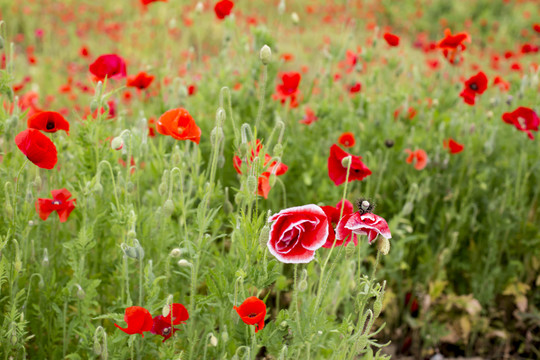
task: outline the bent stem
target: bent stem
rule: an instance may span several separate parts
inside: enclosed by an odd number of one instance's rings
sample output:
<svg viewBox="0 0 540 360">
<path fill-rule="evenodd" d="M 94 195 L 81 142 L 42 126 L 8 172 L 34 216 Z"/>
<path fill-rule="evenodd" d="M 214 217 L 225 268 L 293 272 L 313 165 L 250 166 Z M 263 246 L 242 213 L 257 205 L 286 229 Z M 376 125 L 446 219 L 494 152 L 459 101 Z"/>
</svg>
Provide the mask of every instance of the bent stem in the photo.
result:
<svg viewBox="0 0 540 360">
<path fill-rule="evenodd" d="M 337 241 L 337 237 L 335 237 L 331 248 L 325 261 L 321 267 L 321 271 L 318 288 L 315 306 L 315 309 L 318 310 L 320 304 L 322 293 L 324 274 L 327 265 L 332 254 L 334 248 Z M 352 162 L 352 157 L 348 156 L 349 161 L 348 162 L 346 176 L 344 189 L 342 199 L 341 201 L 340 218 L 341 219 L 343 215 L 344 207 L 343 203 L 346 197 L 347 193 L 347 189 L 349 181 L 350 170 Z"/>
</svg>

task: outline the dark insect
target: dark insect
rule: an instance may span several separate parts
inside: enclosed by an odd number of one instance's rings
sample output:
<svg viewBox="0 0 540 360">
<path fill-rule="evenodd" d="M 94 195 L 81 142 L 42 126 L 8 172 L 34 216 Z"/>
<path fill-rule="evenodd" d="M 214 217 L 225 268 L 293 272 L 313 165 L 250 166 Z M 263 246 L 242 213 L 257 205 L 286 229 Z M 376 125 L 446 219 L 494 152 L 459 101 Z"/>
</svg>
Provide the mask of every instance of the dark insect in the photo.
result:
<svg viewBox="0 0 540 360">
<path fill-rule="evenodd" d="M 371 213 L 375 207 L 375 204 L 369 200 L 365 198 L 360 198 L 357 202 L 358 211 L 363 215 L 367 213 Z"/>
</svg>

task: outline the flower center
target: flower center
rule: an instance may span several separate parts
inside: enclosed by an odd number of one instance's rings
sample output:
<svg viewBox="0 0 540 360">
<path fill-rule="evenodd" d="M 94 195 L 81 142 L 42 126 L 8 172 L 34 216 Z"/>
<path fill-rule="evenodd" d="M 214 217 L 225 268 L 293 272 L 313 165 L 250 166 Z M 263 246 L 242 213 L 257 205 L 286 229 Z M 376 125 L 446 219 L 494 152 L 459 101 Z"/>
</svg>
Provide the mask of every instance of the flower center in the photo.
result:
<svg viewBox="0 0 540 360">
<path fill-rule="evenodd" d="M 166 327 L 168 328 L 163 329 L 162 334 L 165 336 L 169 335 L 171 332 L 171 327 Z"/>
<path fill-rule="evenodd" d="M 51 203 L 54 205 L 61 205 L 62 203 L 62 202 L 58 200 L 55 200 Z"/>
<path fill-rule="evenodd" d="M 248 315 L 249 318 L 253 318 L 257 316 L 257 313 L 251 313 Z"/>
<path fill-rule="evenodd" d="M 527 128 L 527 124 L 525 119 L 521 117 L 518 117 L 517 120 L 519 124 L 521 127 L 521 128 L 525 129 Z"/>
<path fill-rule="evenodd" d="M 51 130 L 54 129 L 55 125 L 53 121 L 49 121 L 48 123 L 47 121 L 46 128 L 47 130 Z"/>
<path fill-rule="evenodd" d="M 478 85 L 475 83 L 473 83 L 469 85 L 470 89 L 474 90 L 472 91 L 477 91 L 478 89 Z"/>
</svg>

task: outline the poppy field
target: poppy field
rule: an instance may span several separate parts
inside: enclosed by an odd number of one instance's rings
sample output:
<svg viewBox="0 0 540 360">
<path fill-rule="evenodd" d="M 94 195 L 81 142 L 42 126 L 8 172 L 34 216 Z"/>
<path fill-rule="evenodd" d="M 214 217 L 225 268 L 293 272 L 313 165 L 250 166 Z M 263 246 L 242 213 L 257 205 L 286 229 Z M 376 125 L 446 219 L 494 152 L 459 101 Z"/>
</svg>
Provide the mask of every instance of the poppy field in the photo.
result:
<svg viewBox="0 0 540 360">
<path fill-rule="evenodd" d="M 373 0 L 292 1 L 288 0 L 93 0 L 0 0 L 0 288 L 0 359 L 434 359 L 475 356 L 490 359 L 540 359 L 540 7 L 536 0 L 405 1 Z"/>
</svg>

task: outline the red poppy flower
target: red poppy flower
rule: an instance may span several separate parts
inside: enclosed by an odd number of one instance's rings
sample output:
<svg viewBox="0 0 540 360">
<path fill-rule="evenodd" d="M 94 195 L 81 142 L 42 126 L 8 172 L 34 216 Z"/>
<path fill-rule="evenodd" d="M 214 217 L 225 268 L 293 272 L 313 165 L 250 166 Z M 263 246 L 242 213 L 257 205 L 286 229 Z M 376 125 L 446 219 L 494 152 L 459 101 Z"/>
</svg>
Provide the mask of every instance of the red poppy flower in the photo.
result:
<svg viewBox="0 0 540 360">
<path fill-rule="evenodd" d="M 507 82 L 499 76 L 496 76 L 494 79 L 493 84 L 498 86 L 501 91 L 508 91 L 510 88 L 510 83 Z"/>
<path fill-rule="evenodd" d="M 336 233 L 334 229 L 340 221 L 342 219 L 352 214 L 354 209 L 352 203 L 347 200 L 343 202 L 338 202 L 335 207 L 329 206 L 321 206 L 321 208 L 325 213 L 327 217 L 328 221 L 328 236 L 326 241 L 323 245 L 322 248 L 331 248 L 335 242 L 335 246 L 347 245 L 352 239 L 356 245 L 357 242 L 356 235 L 352 236 L 348 236 L 341 238 L 336 239 Z M 340 214 L 342 216 L 340 219 Z"/>
<path fill-rule="evenodd" d="M 385 33 L 383 36 L 385 40 L 389 46 L 396 47 L 399 45 L 400 39 L 398 36 L 390 33 Z"/>
<path fill-rule="evenodd" d="M 471 40 L 469 35 L 465 32 L 459 33 L 452 35 L 450 29 L 445 29 L 445 37 L 437 43 L 438 48 L 442 49 L 444 56 L 448 59 L 451 64 L 457 64 L 456 58 L 460 52 L 466 49 L 464 42 L 466 41 L 470 42 Z M 461 60 L 461 57 L 457 58 Z"/>
<path fill-rule="evenodd" d="M 297 96 L 299 93 L 298 87 L 301 79 L 301 74 L 297 72 L 290 72 L 281 74 L 282 83 L 276 86 L 276 93 L 273 95 L 274 99 L 279 100 L 283 105 L 290 98 L 290 106 L 294 108 L 298 106 L 297 100 Z"/>
<path fill-rule="evenodd" d="M 218 18 L 218 19 L 222 20 L 226 17 L 229 16 L 234 6 L 233 2 L 229 0 L 221 0 L 215 4 L 214 9 L 215 13 Z"/>
<path fill-rule="evenodd" d="M 464 98 L 465 103 L 471 105 L 475 105 L 475 97 L 482 94 L 487 88 L 488 80 L 485 74 L 482 71 L 465 81 L 465 86 L 464 90 L 459 95 Z"/>
<path fill-rule="evenodd" d="M 533 30 L 539 33 L 540 33 L 540 23 L 537 23 L 533 25 Z"/>
<path fill-rule="evenodd" d="M 169 0 L 140 0 L 142 5 L 146 6 L 152 3 L 157 2 L 166 2 Z"/>
<path fill-rule="evenodd" d="M 59 130 L 65 130 L 69 135 L 69 130 L 70 126 L 69 123 L 60 113 L 51 111 L 44 111 L 35 114 L 29 117 L 27 123 L 28 128 L 31 128 L 51 133 L 55 132 Z"/>
<path fill-rule="evenodd" d="M 531 140 L 534 140 L 534 137 L 531 131 L 538 131 L 539 129 L 540 121 L 538 115 L 532 109 L 525 107 L 519 107 L 512 112 L 508 113 L 504 113 L 502 116 L 503 121 L 508 124 L 514 125 L 518 130 L 526 132 L 528 136 Z"/>
<path fill-rule="evenodd" d="M 308 107 L 306 107 L 305 110 L 305 114 L 303 118 L 299 121 L 299 123 L 307 125 L 309 125 L 316 121 L 317 121 L 318 118 L 317 117 L 312 109 Z"/>
<path fill-rule="evenodd" d="M 153 325 L 150 331 L 152 334 L 156 334 L 164 337 L 163 342 L 170 338 L 178 329 L 172 326 L 182 324 L 189 319 L 189 315 L 187 310 L 181 303 L 175 303 L 170 306 L 169 314 L 166 316 L 160 315 L 153 318 Z M 171 317 L 174 319 L 171 322 Z"/>
<path fill-rule="evenodd" d="M 51 192 L 53 199 L 49 199 L 39 198 L 35 203 L 35 208 L 39 215 L 42 220 L 46 220 L 53 211 L 57 212 L 59 216 L 60 222 L 66 222 L 71 212 L 74 210 L 75 206 L 76 199 L 68 200 L 72 196 L 70 192 L 64 188 L 65 189 L 53 190 Z"/>
<path fill-rule="evenodd" d="M 464 148 L 464 145 L 459 143 L 458 143 L 451 138 L 447 139 L 449 140 L 444 140 L 443 143 L 444 148 L 448 148 L 449 152 L 452 154 L 456 154 L 462 152 Z"/>
<path fill-rule="evenodd" d="M 246 299 L 239 307 L 233 306 L 244 323 L 250 325 L 255 325 L 255 333 L 264 328 L 264 321 L 266 314 L 266 306 L 264 302 L 256 297 L 253 296 Z"/>
<path fill-rule="evenodd" d="M 17 135 L 15 139 L 17 146 L 28 159 L 40 168 L 51 169 L 57 164 L 57 151 L 53 142 L 46 136 L 36 129 L 26 129 Z"/>
<path fill-rule="evenodd" d="M 112 79 L 118 79 L 126 77 L 126 66 L 125 62 L 123 58 L 115 54 L 106 54 L 98 57 L 89 67 L 89 71 L 95 76 L 97 80 L 102 80 L 106 78 Z"/>
<path fill-rule="evenodd" d="M 413 163 L 414 160 L 415 162 L 415 169 L 420 170 L 424 169 L 426 167 L 428 160 L 427 154 L 424 150 L 420 149 L 413 151 L 409 149 L 405 149 L 405 150 L 409 155 L 407 159 L 406 160 L 407 163 Z"/>
<path fill-rule="evenodd" d="M 360 156 L 351 155 L 340 148 L 335 144 L 333 144 L 330 149 L 330 155 L 328 159 L 328 175 L 337 187 L 346 181 L 347 167 L 343 166 L 342 160 L 348 156 L 352 156 L 352 161 L 348 181 L 361 180 L 368 176 L 372 173 L 362 161 Z"/>
<path fill-rule="evenodd" d="M 133 87 L 137 88 L 141 90 L 145 89 L 150 86 L 150 85 L 153 81 L 155 77 L 144 72 L 139 72 L 137 75 L 128 77 L 126 85 L 129 87 Z"/>
<path fill-rule="evenodd" d="M 273 223 L 271 226 L 269 239 L 267 245 L 270 253 L 283 263 L 307 263 L 314 259 L 315 251 L 324 245 L 328 236 L 328 219 L 321 207 L 311 204 L 282 210 L 278 213 L 270 217 L 268 221 Z"/>
<path fill-rule="evenodd" d="M 355 94 L 360 92 L 361 90 L 361 84 L 362 83 L 358 82 L 351 86 L 349 86 L 348 90 L 350 94 Z"/>
<path fill-rule="evenodd" d="M 126 308 L 125 313 L 124 320 L 127 324 L 127 328 L 124 329 L 115 323 L 114 325 L 121 330 L 130 335 L 135 334 L 141 334 L 142 338 L 144 336 L 143 332 L 151 331 L 153 324 L 153 320 L 151 315 L 149 311 L 142 307 L 137 306 L 134 306 Z"/>
<path fill-rule="evenodd" d="M 355 141 L 354 134 L 350 132 L 345 132 L 339 137 L 338 142 L 343 146 L 349 148 L 354 146 L 355 145 Z"/>
<path fill-rule="evenodd" d="M 170 136 L 178 140 L 190 140 L 198 144 L 200 143 L 201 130 L 196 124 L 194 120 L 188 112 L 188 111 L 182 108 L 176 108 L 178 109 L 173 109 L 166 112 L 158 119 L 156 126 L 156 130 L 161 134 Z"/>
<path fill-rule="evenodd" d="M 385 219 L 373 213 L 367 213 L 357 212 L 342 219 L 336 229 L 336 236 L 339 238 L 344 238 L 348 235 L 347 230 L 357 235 L 367 235 L 370 244 L 375 240 L 378 235 L 380 235 L 387 239 L 391 239 L 391 234 L 387 223 Z"/>
</svg>

